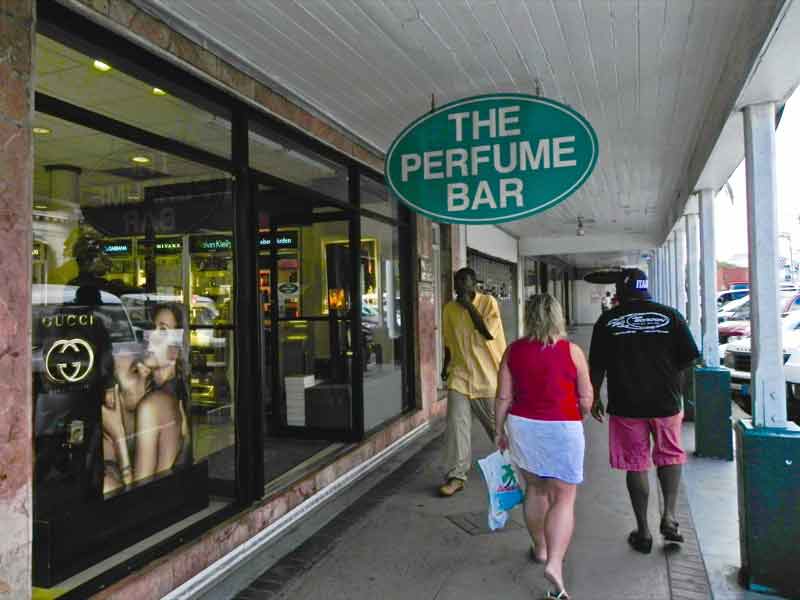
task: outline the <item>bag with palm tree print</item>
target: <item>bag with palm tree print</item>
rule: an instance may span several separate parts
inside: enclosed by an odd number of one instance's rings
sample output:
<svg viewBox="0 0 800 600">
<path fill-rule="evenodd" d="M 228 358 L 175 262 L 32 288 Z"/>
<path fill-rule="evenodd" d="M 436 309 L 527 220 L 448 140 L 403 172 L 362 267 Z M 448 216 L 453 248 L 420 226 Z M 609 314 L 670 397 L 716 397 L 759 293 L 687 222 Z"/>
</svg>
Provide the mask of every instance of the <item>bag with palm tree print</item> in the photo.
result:
<svg viewBox="0 0 800 600">
<path fill-rule="evenodd" d="M 514 469 L 506 453 L 496 451 L 484 458 L 477 461 L 487 485 L 489 497 L 488 526 L 493 531 L 503 527 L 508 519 L 508 512 L 517 505 L 523 503 L 524 495 L 519 483 Z"/>
</svg>

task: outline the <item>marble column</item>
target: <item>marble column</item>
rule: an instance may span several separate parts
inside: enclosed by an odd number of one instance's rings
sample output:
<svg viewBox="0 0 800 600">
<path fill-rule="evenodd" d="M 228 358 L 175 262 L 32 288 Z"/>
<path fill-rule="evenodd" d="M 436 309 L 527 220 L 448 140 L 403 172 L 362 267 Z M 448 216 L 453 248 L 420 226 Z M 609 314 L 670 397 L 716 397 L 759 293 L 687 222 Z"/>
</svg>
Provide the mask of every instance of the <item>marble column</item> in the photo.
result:
<svg viewBox="0 0 800 600">
<path fill-rule="evenodd" d="M 9 2 L 0 0 L 0 91 L 0 174 L 0 258 L 0 358 L 0 488 L 0 598 L 31 598 L 32 480 L 32 421 L 30 320 L 31 306 L 32 192 L 33 157 L 32 147 L 33 65 L 35 32 L 33 0 L 16 0 Z"/>
</svg>

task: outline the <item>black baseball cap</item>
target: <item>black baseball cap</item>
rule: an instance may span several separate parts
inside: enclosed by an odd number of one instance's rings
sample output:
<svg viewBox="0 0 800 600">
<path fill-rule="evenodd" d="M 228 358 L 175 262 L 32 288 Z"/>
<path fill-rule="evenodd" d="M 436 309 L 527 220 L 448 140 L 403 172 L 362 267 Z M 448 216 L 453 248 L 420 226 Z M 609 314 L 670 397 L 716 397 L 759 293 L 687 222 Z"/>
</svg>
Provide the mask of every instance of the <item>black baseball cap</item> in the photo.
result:
<svg viewBox="0 0 800 600">
<path fill-rule="evenodd" d="M 650 299 L 650 294 L 648 290 L 648 281 L 647 274 L 643 271 L 637 268 L 631 268 L 627 269 L 623 269 L 620 289 L 620 293 L 627 298 Z"/>
</svg>

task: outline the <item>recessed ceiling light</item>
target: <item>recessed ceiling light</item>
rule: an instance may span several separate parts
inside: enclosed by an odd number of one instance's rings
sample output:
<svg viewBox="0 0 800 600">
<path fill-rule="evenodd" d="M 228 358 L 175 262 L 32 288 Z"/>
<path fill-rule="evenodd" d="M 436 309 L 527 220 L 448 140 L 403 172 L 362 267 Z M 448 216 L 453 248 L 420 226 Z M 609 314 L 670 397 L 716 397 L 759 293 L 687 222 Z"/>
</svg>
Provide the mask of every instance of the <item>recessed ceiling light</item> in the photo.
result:
<svg viewBox="0 0 800 600">
<path fill-rule="evenodd" d="M 41 135 L 48 135 L 52 133 L 52 129 L 45 127 L 33 127 L 32 130 L 34 134 Z"/>
<path fill-rule="evenodd" d="M 147 164 L 151 162 L 150 158 L 140 155 L 135 156 L 131 157 L 131 161 L 138 164 Z"/>
<path fill-rule="evenodd" d="M 162 89 L 157 87 L 153 87 L 152 90 L 153 95 L 160 96 L 166 96 L 167 92 Z"/>
<path fill-rule="evenodd" d="M 108 72 L 113 68 L 108 64 L 96 58 L 93 62 L 93 67 L 97 70 L 101 72 Z"/>
</svg>

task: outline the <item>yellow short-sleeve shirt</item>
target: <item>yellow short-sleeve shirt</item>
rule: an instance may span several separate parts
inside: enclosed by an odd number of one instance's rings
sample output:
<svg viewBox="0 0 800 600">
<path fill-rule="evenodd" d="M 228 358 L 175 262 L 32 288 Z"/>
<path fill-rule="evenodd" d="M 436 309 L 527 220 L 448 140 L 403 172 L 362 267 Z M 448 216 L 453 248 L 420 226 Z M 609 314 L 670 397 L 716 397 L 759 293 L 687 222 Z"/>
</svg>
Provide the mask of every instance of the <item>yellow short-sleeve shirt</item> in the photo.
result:
<svg viewBox="0 0 800 600">
<path fill-rule="evenodd" d="M 467 310 L 455 301 L 448 302 L 443 309 L 443 327 L 444 343 L 450 354 L 448 369 L 447 387 L 462 394 L 471 399 L 478 398 L 493 398 L 496 392 L 499 366 L 507 345 L 497 302 L 491 295 L 477 293 L 472 303 L 481 315 L 493 340 L 488 340 L 478 332 Z"/>
</svg>

